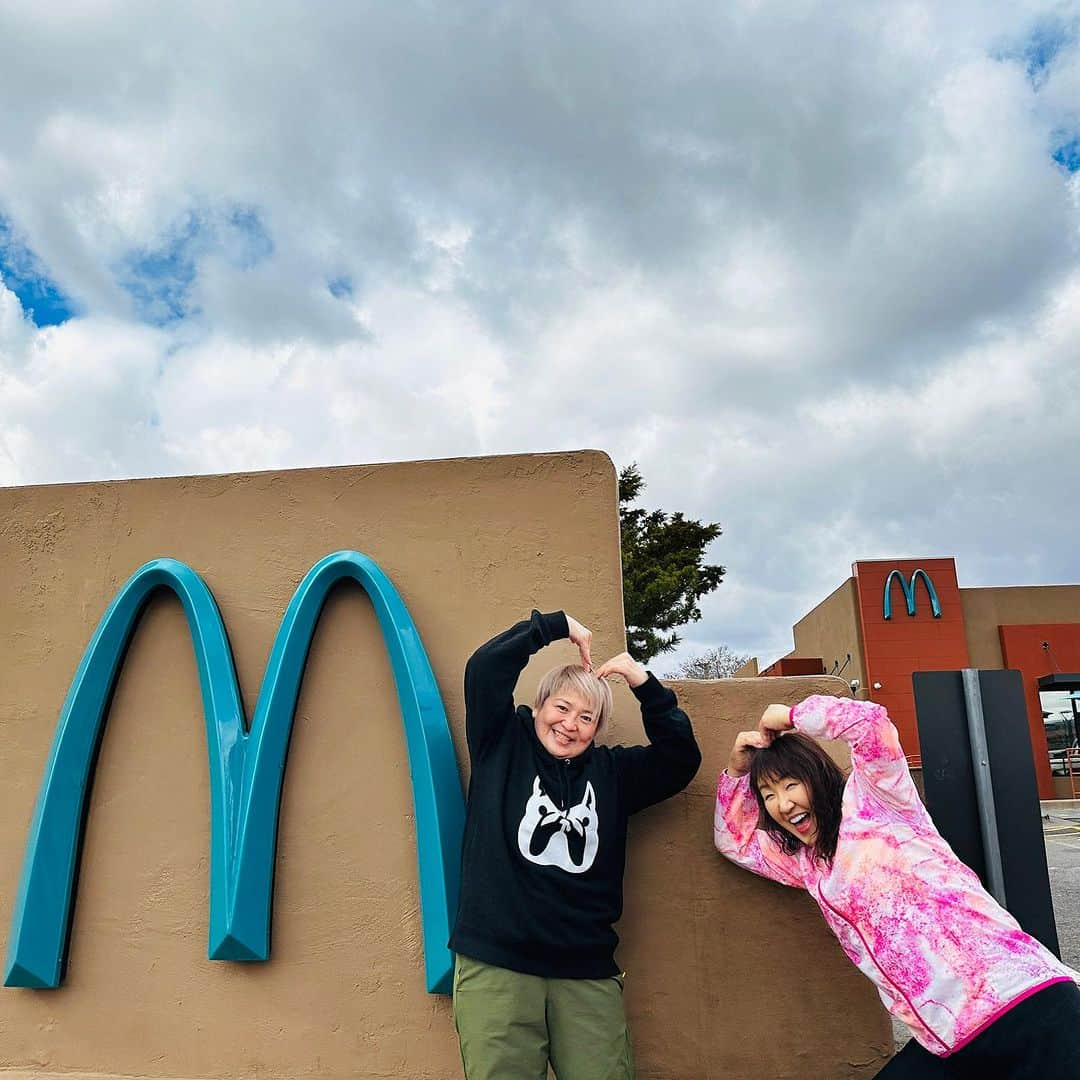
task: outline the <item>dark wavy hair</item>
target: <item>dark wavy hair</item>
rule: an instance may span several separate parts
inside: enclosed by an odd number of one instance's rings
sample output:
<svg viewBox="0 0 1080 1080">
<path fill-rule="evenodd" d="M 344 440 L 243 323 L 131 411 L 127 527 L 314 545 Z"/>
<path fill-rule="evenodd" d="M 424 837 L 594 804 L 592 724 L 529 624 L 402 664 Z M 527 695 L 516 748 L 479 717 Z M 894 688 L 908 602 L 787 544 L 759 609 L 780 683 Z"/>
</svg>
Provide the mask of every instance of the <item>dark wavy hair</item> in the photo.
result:
<svg viewBox="0 0 1080 1080">
<path fill-rule="evenodd" d="M 804 783 L 810 795 L 812 811 L 818 825 L 818 835 L 813 852 L 813 858 L 830 863 L 835 855 L 840 825 L 842 800 L 846 777 L 841 769 L 813 738 L 798 732 L 788 732 L 774 739 L 768 747 L 755 751 L 751 761 L 750 776 L 751 786 L 759 806 L 759 827 L 772 834 L 786 854 L 793 855 L 804 846 L 798 838 L 780 826 L 768 813 L 759 786 L 763 780 L 778 780 L 790 777 Z"/>
</svg>

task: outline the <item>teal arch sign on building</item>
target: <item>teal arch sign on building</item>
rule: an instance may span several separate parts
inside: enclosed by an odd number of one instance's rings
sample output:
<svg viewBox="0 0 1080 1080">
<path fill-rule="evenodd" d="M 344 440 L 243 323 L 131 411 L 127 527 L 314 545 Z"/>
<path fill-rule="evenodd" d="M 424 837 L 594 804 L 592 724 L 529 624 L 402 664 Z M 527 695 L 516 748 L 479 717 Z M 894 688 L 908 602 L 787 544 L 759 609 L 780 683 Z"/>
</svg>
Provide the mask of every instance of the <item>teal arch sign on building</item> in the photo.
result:
<svg viewBox="0 0 1080 1080">
<path fill-rule="evenodd" d="M 417 628 L 392 582 L 372 559 L 355 551 L 340 551 L 319 560 L 304 577 L 288 605 L 272 647 L 250 728 L 246 725 L 227 632 L 214 599 L 200 575 L 183 563 L 163 557 L 143 565 L 120 589 L 89 642 L 62 707 L 30 827 L 13 915 L 4 982 L 9 987 L 54 988 L 63 981 L 80 847 L 95 756 L 104 727 L 109 699 L 140 614 L 154 591 L 169 588 L 181 601 L 191 635 L 204 707 L 211 795 L 208 956 L 216 960 L 259 961 L 269 958 L 273 883 L 279 809 L 289 740 L 301 680 L 317 622 L 330 589 L 341 580 L 355 580 L 370 596 L 389 654 L 406 736 L 414 803 L 427 991 L 449 993 L 454 959 L 447 946 L 457 902 L 464 801 L 445 710 Z"/>
<path fill-rule="evenodd" d="M 883 619 L 889 621 L 892 617 L 892 582 L 898 579 L 905 599 L 907 614 L 913 617 L 916 613 L 916 600 L 915 591 L 917 582 L 921 579 L 924 584 L 930 604 L 932 616 L 936 619 L 943 615 L 938 595 L 930 577 L 924 569 L 918 568 L 913 571 L 909 580 L 905 580 L 903 573 L 898 569 L 893 569 L 885 580 L 883 599 Z"/>
</svg>

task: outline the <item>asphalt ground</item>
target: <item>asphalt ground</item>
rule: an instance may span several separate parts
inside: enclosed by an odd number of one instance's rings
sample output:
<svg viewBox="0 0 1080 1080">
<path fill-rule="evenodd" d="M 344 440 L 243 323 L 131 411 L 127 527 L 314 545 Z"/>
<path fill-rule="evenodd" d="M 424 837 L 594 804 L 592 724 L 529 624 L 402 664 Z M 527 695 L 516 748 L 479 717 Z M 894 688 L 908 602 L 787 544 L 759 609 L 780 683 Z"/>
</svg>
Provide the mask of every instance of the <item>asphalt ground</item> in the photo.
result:
<svg viewBox="0 0 1080 1080">
<path fill-rule="evenodd" d="M 1069 965 L 1080 970 L 1080 810 L 1053 809 L 1042 821 L 1053 903 L 1062 958 Z"/>
</svg>

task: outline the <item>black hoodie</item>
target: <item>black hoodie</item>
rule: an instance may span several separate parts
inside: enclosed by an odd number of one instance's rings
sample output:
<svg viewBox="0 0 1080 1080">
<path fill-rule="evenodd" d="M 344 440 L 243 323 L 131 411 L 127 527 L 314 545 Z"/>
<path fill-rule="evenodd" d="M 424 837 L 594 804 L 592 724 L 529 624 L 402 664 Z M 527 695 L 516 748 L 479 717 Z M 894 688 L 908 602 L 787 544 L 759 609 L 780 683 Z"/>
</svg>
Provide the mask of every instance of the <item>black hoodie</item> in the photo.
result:
<svg viewBox="0 0 1080 1080">
<path fill-rule="evenodd" d="M 533 615 L 482 646 L 469 660 L 465 673 L 466 733 L 472 768 L 463 846 L 461 896 L 450 949 L 492 965 L 543 977 L 602 978 L 619 973 L 613 956 L 618 939 L 612 925 L 621 915 L 627 819 L 629 815 L 681 791 L 695 775 L 701 760 L 688 717 L 677 707 L 676 695 L 652 677 L 632 691 L 640 702 L 649 746 L 590 746 L 577 757 L 562 761 L 549 754 L 536 736 L 531 709 L 522 705 L 515 712 L 513 694 L 518 677 L 534 652 L 569 633 L 564 612 Z"/>
</svg>

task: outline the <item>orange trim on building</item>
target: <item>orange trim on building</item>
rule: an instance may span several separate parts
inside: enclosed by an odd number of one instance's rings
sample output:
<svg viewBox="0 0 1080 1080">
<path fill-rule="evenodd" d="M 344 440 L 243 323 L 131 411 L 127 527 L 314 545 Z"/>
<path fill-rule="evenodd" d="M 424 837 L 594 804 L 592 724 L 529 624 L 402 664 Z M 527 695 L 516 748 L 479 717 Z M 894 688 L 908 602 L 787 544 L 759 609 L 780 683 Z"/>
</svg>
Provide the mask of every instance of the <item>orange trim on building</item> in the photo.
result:
<svg viewBox="0 0 1080 1080">
<path fill-rule="evenodd" d="M 1040 798 L 1051 799 L 1055 797 L 1050 768 L 1038 683 L 1038 678 L 1058 672 L 1080 672 L 1080 624 L 1049 624 L 1003 625 L 999 629 L 1004 667 L 1021 671 Z M 1050 644 L 1049 652 L 1044 647 L 1044 642 Z"/>
<path fill-rule="evenodd" d="M 760 677 L 806 676 L 817 676 L 825 673 L 824 663 L 821 658 L 783 657 L 759 673 Z"/>
</svg>

